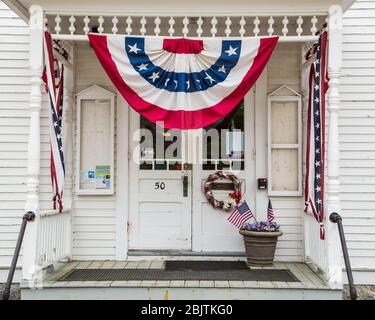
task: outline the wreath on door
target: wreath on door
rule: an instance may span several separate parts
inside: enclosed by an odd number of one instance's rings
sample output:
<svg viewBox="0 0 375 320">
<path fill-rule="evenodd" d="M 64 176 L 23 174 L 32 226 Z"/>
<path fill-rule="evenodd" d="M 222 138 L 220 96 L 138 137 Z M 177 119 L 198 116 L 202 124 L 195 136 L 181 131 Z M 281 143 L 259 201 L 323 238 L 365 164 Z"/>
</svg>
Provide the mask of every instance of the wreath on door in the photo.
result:
<svg viewBox="0 0 375 320">
<path fill-rule="evenodd" d="M 209 175 L 203 186 L 203 191 L 206 198 L 213 208 L 228 211 L 232 210 L 240 202 L 242 197 L 241 188 L 241 180 L 233 174 L 222 171 L 218 171 L 210 175 Z M 231 193 L 229 193 L 229 198 L 224 200 L 219 200 L 215 199 L 212 189 L 213 184 L 219 179 L 223 179 L 230 180 L 234 185 L 234 191 Z"/>
</svg>

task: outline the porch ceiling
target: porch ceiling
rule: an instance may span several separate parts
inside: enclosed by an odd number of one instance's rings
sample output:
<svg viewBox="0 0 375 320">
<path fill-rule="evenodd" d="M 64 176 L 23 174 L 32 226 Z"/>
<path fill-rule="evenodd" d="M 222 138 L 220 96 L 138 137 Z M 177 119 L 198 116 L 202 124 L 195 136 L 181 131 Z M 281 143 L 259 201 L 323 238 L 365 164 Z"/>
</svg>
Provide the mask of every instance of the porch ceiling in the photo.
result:
<svg viewBox="0 0 375 320">
<path fill-rule="evenodd" d="M 348 9 L 356 0 L 308 0 L 303 1 L 299 0 L 283 0 L 285 1 L 273 0 L 266 1 L 260 0 L 235 0 L 230 3 L 231 12 L 228 12 L 228 1 L 224 0 L 218 0 L 213 7 L 210 1 L 192 0 L 185 2 L 177 2 L 173 0 L 160 0 L 156 1 L 142 0 L 135 1 L 133 0 L 101 0 L 30 0 L 3 0 L 6 4 L 24 19 L 28 18 L 28 8 L 33 4 L 39 4 L 47 11 L 71 13 L 84 13 L 86 14 L 98 12 L 118 13 L 131 14 L 146 14 L 147 12 L 154 14 L 174 15 L 179 13 L 188 15 L 199 14 L 242 14 L 247 12 L 253 14 L 297 14 L 321 12 L 326 12 L 331 5 L 338 4 L 343 6 L 344 11 Z M 105 3 L 105 9 L 103 9 L 103 3 Z"/>
</svg>

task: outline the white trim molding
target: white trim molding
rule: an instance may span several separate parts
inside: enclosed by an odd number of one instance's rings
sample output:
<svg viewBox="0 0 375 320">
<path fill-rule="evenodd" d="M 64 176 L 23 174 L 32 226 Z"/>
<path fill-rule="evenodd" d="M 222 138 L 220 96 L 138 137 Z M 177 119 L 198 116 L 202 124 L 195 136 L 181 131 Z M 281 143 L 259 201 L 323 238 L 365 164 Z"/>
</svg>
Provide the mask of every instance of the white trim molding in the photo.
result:
<svg viewBox="0 0 375 320">
<path fill-rule="evenodd" d="M 338 113 L 340 108 L 340 96 L 339 92 L 341 67 L 342 63 L 342 6 L 334 5 L 329 8 L 329 38 L 328 61 L 329 82 L 328 101 L 328 111 L 329 115 L 328 132 L 327 163 L 327 169 L 326 184 L 327 188 L 326 195 L 325 226 L 326 236 L 325 240 L 327 268 L 326 271 L 326 279 L 332 288 L 336 288 L 342 286 L 342 263 L 340 241 L 336 224 L 329 221 L 329 215 L 333 212 L 340 213 L 340 203 L 339 194 L 340 190 L 339 173 L 340 160 L 339 155 Z"/>
<path fill-rule="evenodd" d="M 268 196 L 302 196 L 302 116 L 302 101 L 301 94 L 286 85 L 283 85 L 268 95 L 268 113 L 267 117 L 268 137 L 267 143 L 268 159 Z M 297 103 L 297 143 L 293 144 L 289 143 L 277 143 L 279 144 L 272 143 L 272 102 L 293 102 Z M 273 190 L 272 183 L 272 149 L 278 149 L 297 150 L 298 155 L 297 162 L 297 190 Z M 274 95 L 283 89 L 289 91 L 291 95 Z"/>
<path fill-rule="evenodd" d="M 23 257 L 23 279 L 32 281 L 37 271 L 37 237 L 39 205 L 39 186 L 40 164 L 40 114 L 42 106 L 42 83 L 43 61 L 43 10 L 41 6 L 34 5 L 30 7 L 30 53 L 29 57 L 30 67 L 30 80 L 31 84 L 30 99 L 30 124 L 28 142 L 27 176 L 26 189 L 26 197 L 25 212 L 32 211 L 36 214 L 36 219 L 32 222 L 28 223 L 24 238 Z"/>
</svg>

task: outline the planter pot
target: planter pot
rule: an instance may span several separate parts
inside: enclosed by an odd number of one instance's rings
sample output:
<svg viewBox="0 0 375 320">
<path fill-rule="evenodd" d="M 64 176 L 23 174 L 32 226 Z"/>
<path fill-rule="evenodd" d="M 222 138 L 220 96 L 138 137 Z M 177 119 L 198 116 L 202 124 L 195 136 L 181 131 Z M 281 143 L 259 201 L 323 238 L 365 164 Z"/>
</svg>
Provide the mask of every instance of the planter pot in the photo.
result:
<svg viewBox="0 0 375 320">
<path fill-rule="evenodd" d="M 278 237 L 282 235 L 282 232 L 258 232 L 243 230 L 238 231 L 243 235 L 248 265 L 257 266 L 271 266 L 273 263 L 276 246 Z"/>
</svg>

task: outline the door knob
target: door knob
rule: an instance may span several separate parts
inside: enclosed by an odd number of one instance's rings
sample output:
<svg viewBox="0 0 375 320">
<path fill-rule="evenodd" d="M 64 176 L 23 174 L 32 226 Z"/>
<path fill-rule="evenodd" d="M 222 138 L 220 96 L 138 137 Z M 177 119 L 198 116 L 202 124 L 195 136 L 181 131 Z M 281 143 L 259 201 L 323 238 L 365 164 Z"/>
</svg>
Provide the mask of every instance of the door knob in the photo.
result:
<svg viewBox="0 0 375 320">
<path fill-rule="evenodd" d="M 187 197 L 188 195 L 188 176 L 186 173 L 183 177 L 183 197 Z"/>
</svg>

